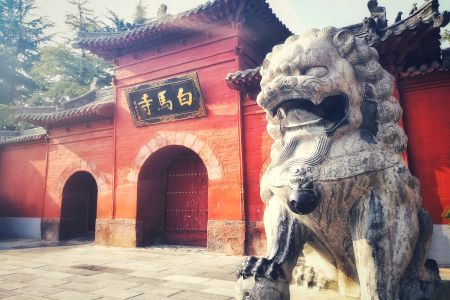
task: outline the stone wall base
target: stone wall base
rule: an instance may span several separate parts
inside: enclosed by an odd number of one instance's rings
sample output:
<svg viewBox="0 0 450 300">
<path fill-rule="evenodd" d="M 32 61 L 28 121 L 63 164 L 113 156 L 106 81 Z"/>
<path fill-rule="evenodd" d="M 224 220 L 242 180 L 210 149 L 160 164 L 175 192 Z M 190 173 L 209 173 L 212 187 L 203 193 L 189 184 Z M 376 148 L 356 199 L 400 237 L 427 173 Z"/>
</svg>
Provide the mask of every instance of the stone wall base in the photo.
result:
<svg viewBox="0 0 450 300">
<path fill-rule="evenodd" d="M 433 234 L 431 248 L 428 254 L 428 258 L 432 258 L 437 262 L 439 266 L 450 266 L 450 224 L 433 224 Z"/>
<path fill-rule="evenodd" d="M 254 256 L 264 256 L 266 253 L 267 244 L 266 246 L 266 238 L 264 226 L 264 221 L 247 221 L 246 240 L 246 254 Z"/>
<path fill-rule="evenodd" d="M 99 244 L 111 246 L 122 247 L 135 247 L 140 243 L 137 239 L 137 224 L 136 220 L 128 219 L 97 219 L 96 223 L 95 242 Z"/>
<path fill-rule="evenodd" d="M 59 241 L 60 222 L 60 218 L 53 218 L 51 219 L 42 219 L 41 224 L 41 236 L 42 240 L 51 241 Z"/>
<path fill-rule="evenodd" d="M 213 252 L 221 253 L 229 255 L 245 255 L 245 222 L 235 220 L 231 221 L 227 220 L 209 220 L 207 230 L 207 250 Z"/>
<path fill-rule="evenodd" d="M 213 252 L 231 255 L 243 255 L 247 254 L 258 255 L 264 254 L 265 250 L 265 241 L 264 228 L 262 222 L 250 222 L 247 224 L 248 228 L 246 233 L 246 225 L 244 221 L 234 220 L 209 220 L 207 230 L 207 250 Z M 129 219 L 97 219 L 96 224 L 95 241 L 97 244 L 121 247 L 136 247 L 142 244 L 142 235 L 141 224 L 135 220 Z M 60 237 L 61 220 L 56 218 L 54 219 L 43 219 L 41 225 L 42 239 L 49 241 L 58 241 Z M 246 235 L 248 240 L 246 244 Z"/>
<path fill-rule="evenodd" d="M 49 219 L 42 219 L 41 224 L 41 236 L 42 240 L 51 241 L 55 241 L 66 240 L 78 237 L 84 234 L 85 230 L 85 224 L 80 222 L 79 218 L 53 218 Z"/>
<path fill-rule="evenodd" d="M 41 218 L 23 217 L 0 217 L 0 238 L 14 238 L 37 239 L 41 239 Z"/>
</svg>

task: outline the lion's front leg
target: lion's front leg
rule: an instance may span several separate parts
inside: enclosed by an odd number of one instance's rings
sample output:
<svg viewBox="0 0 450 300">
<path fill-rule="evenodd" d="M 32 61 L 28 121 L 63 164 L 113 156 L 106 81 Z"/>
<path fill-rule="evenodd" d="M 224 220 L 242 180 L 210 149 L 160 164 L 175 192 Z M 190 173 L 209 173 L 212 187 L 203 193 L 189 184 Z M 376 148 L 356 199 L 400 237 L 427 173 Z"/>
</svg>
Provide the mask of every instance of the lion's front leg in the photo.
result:
<svg viewBox="0 0 450 300">
<path fill-rule="evenodd" d="M 304 241 L 301 224 L 298 220 L 278 198 L 272 197 L 267 203 L 264 215 L 264 222 L 267 239 L 267 251 L 266 256 L 262 258 L 250 257 L 245 259 L 237 271 L 237 278 L 241 277 L 246 278 L 252 276 L 256 278 L 266 278 L 272 280 L 284 279 L 289 283 L 292 278 L 292 273 L 303 245 Z"/>
<path fill-rule="evenodd" d="M 361 299 L 366 300 L 394 300 L 396 292 L 399 286 L 400 280 L 408 265 L 413 253 L 417 239 L 418 226 L 417 209 L 411 202 L 401 198 L 402 192 L 398 186 L 396 191 L 393 186 L 388 185 L 381 188 L 375 188 L 353 208 L 350 214 L 350 220 L 353 239 L 353 245 L 358 276 L 360 285 Z"/>
</svg>

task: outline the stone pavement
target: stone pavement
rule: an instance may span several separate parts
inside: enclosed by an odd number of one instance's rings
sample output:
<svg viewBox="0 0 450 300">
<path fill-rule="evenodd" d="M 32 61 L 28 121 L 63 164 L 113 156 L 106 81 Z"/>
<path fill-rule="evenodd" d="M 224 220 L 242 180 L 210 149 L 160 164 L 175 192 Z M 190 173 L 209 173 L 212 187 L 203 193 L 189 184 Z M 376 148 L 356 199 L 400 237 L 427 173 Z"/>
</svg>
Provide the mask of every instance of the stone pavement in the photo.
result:
<svg viewBox="0 0 450 300">
<path fill-rule="evenodd" d="M 26 248 L 18 242 L 9 241 L 7 248 L 4 243 L 0 243 L 0 273 L 0 299 L 7 299 L 136 299 L 230 299 L 234 294 L 234 272 L 242 257 L 212 255 L 196 248 L 185 248 L 181 250 L 171 247 L 166 249 L 158 248 L 115 248 L 96 245 L 91 243 L 76 245 L 58 245 L 54 244 L 44 247 L 45 243 L 28 241 Z"/>
<path fill-rule="evenodd" d="M 20 240 L 22 241 L 0 241 L 0 299 L 38 299 L 80 299 L 84 300 L 99 299 L 148 299 L 152 300 L 165 299 L 211 299 L 215 300 L 232 299 L 234 294 L 234 272 L 241 261 L 242 257 L 220 255 L 208 253 L 201 249 L 184 247 L 118 248 L 101 246 L 90 243 L 76 241 L 69 243 L 54 243 Z M 292 299 L 350 299 L 338 296 L 332 291 L 321 292 L 319 298 L 314 290 L 300 290 L 296 287 L 291 288 Z"/>
</svg>

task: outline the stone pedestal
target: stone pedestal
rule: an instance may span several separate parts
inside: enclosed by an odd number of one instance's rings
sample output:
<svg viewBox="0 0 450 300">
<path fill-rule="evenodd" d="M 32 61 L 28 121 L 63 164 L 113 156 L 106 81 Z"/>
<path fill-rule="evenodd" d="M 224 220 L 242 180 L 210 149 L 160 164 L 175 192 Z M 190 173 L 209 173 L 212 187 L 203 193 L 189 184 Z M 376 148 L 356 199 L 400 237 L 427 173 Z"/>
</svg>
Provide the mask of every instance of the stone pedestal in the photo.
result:
<svg viewBox="0 0 450 300">
<path fill-rule="evenodd" d="M 139 223 L 134 220 L 130 219 L 115 219 L 111 220 L 107 219 L 96 219 L 96 230 L 95 239 L 96 243 L 104 245 L 120 247 L 136 247 L 139 243 L 139 234 L 137 234 L 137 230 L 139 233 Z"/>
<path fill-rule="evenodd" d="M 245 245 L 245 222 L 237 220 L 208 220 L 207 235 L 207 248 L 209 252 L 223 253 L 229 255 L 244 255 Z"/>
<path fill-rule="evenodd" d="M 256 279 L 253 277 L 251 277 L 244 279 L 241 276 L 237 282 L 236 293 L 236 299 L 241 300 L 290 300 L 289 284 L 284 280 L 280 280 L 274 281 L 264 278 L 260 278 Z"/>
</svg>

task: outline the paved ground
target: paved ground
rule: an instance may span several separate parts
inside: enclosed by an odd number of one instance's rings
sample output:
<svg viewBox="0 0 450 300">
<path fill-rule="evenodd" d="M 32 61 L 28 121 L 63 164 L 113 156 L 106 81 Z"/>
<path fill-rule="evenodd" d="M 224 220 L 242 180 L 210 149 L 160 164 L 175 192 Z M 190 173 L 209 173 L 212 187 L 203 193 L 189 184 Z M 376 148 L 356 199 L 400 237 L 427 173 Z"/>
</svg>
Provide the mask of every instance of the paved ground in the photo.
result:
<svg viewBox="0 0 450 300">
<path fill-rule="evenodd" d="M 0 299 L 7 299 L 131 299 L 230 299 L 234 294 L 234 272 L 242 257 L 220 256 L 209 254 L 194 248 L 189 252 L 188 250 L 139 248 L 135 249 L 113 248 L 89 244 L 58 246 L 29 242 L 26 249 L 0 250 Z M 9 242 L 10 247 L 23 247 L 20 243 Z"/>
<path fill-rule="evenodd" d="M 106 247 L 78 241 L 65 244 L 21 240 L 23 241 L 0 241 L 0 299 L 80 299 L 84 300 L 99 299 L 149 299 L 153 300 L 164 299 L 193 299 L 197 300 L 208 299 L 219 300 L 232 298 L 234 294 L 234 272 L 243 257 L 226 256 L 207 253 L 197 248 L 143 248 L 131 249 Z M 337 296 L 333 291 L 321 292 L 319 298 L 313 290 L 301 291 L 294 287 L 291 292 L 295 299 L 349 299 Z"/>
</svg>

